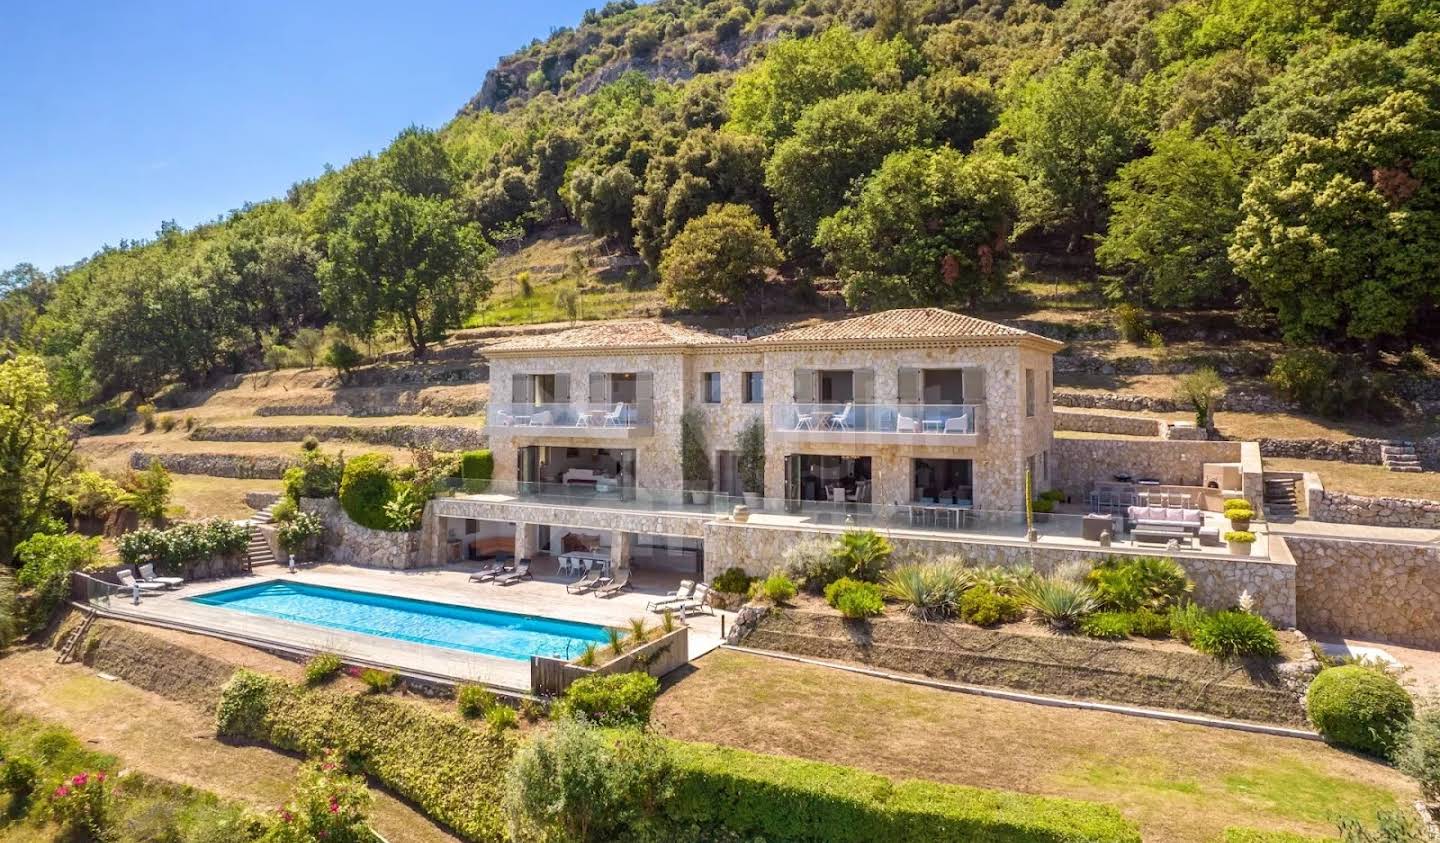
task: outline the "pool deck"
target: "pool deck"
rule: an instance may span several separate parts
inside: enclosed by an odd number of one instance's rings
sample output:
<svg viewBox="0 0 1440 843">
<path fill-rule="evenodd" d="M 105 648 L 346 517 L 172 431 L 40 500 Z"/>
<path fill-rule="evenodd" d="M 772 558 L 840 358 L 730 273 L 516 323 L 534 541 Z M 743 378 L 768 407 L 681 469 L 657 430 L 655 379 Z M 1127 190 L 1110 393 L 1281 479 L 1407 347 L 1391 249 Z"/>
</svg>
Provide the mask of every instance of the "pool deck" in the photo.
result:
<svg viewBox="0 0 1440 843">
<path fill-rule="evenodd" d="M 324 586 L 608 626 L 627 627 L 631 618 L 646 617 L 658 625 L 661 616 L 645 612 L 646 603 L 674 588 L 680 576 L 637 576 L 637 588 L 606 598 L 565 592 L 566 578 L 542 575 L 507 587 L 467 581 L 473 565 L 393 571 L 337 565 L 322 565 L 304 569 L 292 576 L 282 566 L 266 566 L 247 576 L 190 583 L 176 590 L 146 593 L 139 607 L 120 597 L 110 599 L 109 612 L 120 617 L 175 623 L 228 636 L 259 640 L 294 649 L 331 652 L 346 658 L 463 681 L 475 681 L 517 691 L 530 691 L 529 662 L 271 618 L 183 599 L 271 580 L 290 580 Z M 684 619 L 691 629 L 689 658 L 693 660 L 720 645 L 720 611 L 714 617 L 701 615 Z"/>
</svg>

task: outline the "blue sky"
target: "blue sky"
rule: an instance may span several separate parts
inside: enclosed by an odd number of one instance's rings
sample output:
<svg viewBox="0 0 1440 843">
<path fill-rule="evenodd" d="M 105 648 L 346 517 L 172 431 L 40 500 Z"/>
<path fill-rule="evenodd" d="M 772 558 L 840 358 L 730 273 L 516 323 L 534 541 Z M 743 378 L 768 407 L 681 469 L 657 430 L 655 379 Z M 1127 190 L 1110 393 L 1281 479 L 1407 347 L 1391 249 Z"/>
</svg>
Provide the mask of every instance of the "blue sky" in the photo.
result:
<svg viewBox="0 0 1440 843">
<path fill-rule="evenodd" d="M 576 25 L 585 7 L 603 5 L 599 0 L 534 0 L 523 4 L 449 0 L 382 2 L 375 0 L 246 0 L 237 4 L 199 0 L 103 2 L 0 0 L 5 46 L 0 52 L 0 270 L 25 260 L 47 269 L 87 257 L 104 244 L 149 237 L 169 218 L 188 228 L 251 201 L 281 195 L 291 183 L 379 148 L 409 123 L 441 126 L 477 91 L 494 60 L 561 25 Z"/>
</svg>

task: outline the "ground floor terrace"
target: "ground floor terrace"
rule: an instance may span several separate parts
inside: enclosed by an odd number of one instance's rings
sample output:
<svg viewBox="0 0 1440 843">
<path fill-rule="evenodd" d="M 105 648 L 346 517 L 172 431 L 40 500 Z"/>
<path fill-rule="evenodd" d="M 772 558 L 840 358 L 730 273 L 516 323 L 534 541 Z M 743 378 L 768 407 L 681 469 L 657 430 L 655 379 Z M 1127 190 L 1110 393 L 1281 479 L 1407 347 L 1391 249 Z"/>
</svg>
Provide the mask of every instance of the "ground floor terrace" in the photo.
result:
<svg viewBox="0 0 1440 843">
<path fill-rule="evenodd" d="M 530 659 L 502 657 L 427 643 L 354 631 L 366 625 L 363 616 L 345 614 L 318 624 L 275 615 L 263 615 L 198 601 L 240 588 L 276 582 L 293 583 L 440 604 L 442 614 L 457 609 L 477 609 L 569 623 L 626 629 L 633 618 L 647 618 L 653 627 L 661 618 L 647 609 L 647 603 L 675 590 L 680 575 L 637 573 L 626 591 L 603 597 L 569 593 L 565 585 L 574 577 L 560 575 L 554 561 L 536 560 L 531 577 L 511 585 L 471 582 L 470 575 L 482 567 L 477 562 L 403 571 L 384 571 L 341 565 L 320 565 L 289 574 L 281 567 L 261 568 L 257 574 L 187 584 L 176 590 L 147 592 L 137 606 L 127 594 L 109 594 L 99 606 L 105 614 L 299 654 L 331 652 L 350 662 L 368 664 L 451 681 L 472 681 L 524 693 L 530 690 Z M 690 628 L 690 658 L 697 657 L 720 644 L 723 611 L 683 619 Z M 424 639 L 429 632 L 423 620 L 405 630 L 414 639 Z M 345 611 L 364 612 L 364 606 Z"/>
</svg>

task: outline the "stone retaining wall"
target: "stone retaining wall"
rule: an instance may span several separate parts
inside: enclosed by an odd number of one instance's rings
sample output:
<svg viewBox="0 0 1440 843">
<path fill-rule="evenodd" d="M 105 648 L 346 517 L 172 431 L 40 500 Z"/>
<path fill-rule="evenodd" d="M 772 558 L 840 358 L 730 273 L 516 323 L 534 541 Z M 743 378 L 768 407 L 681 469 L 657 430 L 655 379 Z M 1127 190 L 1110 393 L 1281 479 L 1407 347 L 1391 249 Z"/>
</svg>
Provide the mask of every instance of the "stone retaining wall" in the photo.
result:
<svg viewBox="0 0 1440 843">
<path fill-rule="evenodd" d="M 1055 406 L 1092 409 L 1115 410 L 1131 412 L 1179 412 L 1192 410 L 1188 405 L 1183 405 L 1171 399 L 1114 393 L 1082 392 L 1057 389 L 1053 393 Z M 1218 409 L 1234 412 L 1272 413 L 1293 411 L 1295 407 L 1287 402 L 1263 393 L 1227 392 Z M 1056 356 L 1056 370 L 1061 371 L 1060 361 L 1062 357 Z"/>
<path fill-rule="evenodd" d="M 483 412 L 487 403 L 483 398 L 463 399 L 451 397 L 422 396 L 417 399 L 380 402 L 348 402 L 344 400 L 329 402 L 266 405 L 255 408 L 255 415 L 265 417 L 288 416 L 331 416 L 376 417 L 417 415 L 452 416 L 476 415 Z"/>
<path fill-rule="evenodd" d="M 858 662 L 880 668 L 962 682 L 1012 688 L 1031 692 L 1106 700 L 1126 704 L 1198 711 L 1230 718 L 1295 725 L 1304 724 L 1303 695 L 1318 666 L 1311 657 L 1291 662 L 1256 659 L 1226 662 L 1183 648 L 996 629 L 983 629 L 957 623 L 919 623 L 892 617 L 850 622 L 837 615 L 792 608 L 763 615 L 741 645 L 819 658 Z"/>
<path fill-rule="evenodd" d="M 483 430 L 477 428 L 440 425 L 397 425 L 375 426 L 319 425 L 235 425 L 200 427 L 190 433 L 188 439 L 198 441 L 245 442 L 299 442 L 311 436 L 324 441 L 351 441 L 369 444 L 409 448 L 423 447 L 441 451 L 458 451 L 482 448 L 487 440 Z"/>
<path fill-rule="evenodd" d="M 1428 648 L 1440 646 L 1440 547 L 1290 536 L 1284 539 L 1297 563 L 1296 606 L 1298 622 L 1311 633 L 1340 635 Z"/>
<path fill-rule="evenodd" d="M 130 456 L 129 463 L 132 469 L 141 470 L 148 468 L 152 461 L 158 461 L 169 473 L 188 474 L 237 479 L 280 479 L 286 470 L 298 463 L 294 458 L 268 455 L 242 455 L 218 453 L 154 453 L 142 451 L 133 451 Z"/>
<path fill-rule="evenodd" d="M 1335 441 L 1320 439 L 1284 439 L 1262 438 L 1258 440 L 1262 455 L 1266 457 L 1325 460 L 1359 464 L 1380 464 L 1382 440 L 1363 438 Z"/>
<path fill-rule="evenodd" d="M 1318 485 L 1306 485 L 1309 518 L 1317 521 L 1374 526 L 1440 529 L 1440 500 L 1413 499 L 1385 497 L 1372 497 L 1325 490 Z"/>
<path fill-rule="evenodd" d="M 1259 451 L 1254 444 L 1235 441 L 1113 440 L 1056 436 L 1054 441 L 1053 484 L 1080 500 L 1095 481 L 1110 479 L 1117 474 L 1128 474 L 1134 477 L 1153 477 L 1165 485 L 1203 486 L 1203 466 L 1207 463 L 1240 463 L 1244 481 L 1241 491 L 1261 512 L 1263 492 L 1261 481 L 1262 467 Z"/>
<path fill-rule="evenodd" d="M 247 506 L 255 510 L 260 510 L 278 502 L 282 493 L 277 491 L 273 492 L 267 491 L 251 491 L 245 493 L 244 500 Z"/>
<path fill-rule="evenodd" d="M 1195 582 L 1195 601 L 1214 608 L 1232 607 L 1243 589 L 1256 599 L 1257 610 L 1280 627 L 1295 626 L 1295 565 L 1287 560 L 1167 553 L 1161 549 L 1138 551 L 1130 548 L 1068 547 L 976 536 L 924 539 L 890 533 L 886 535 L 898 551 L 933 556 L 959 554 L 985 565 L 1029 565 L 1043 573 L 1076 558 L 1092 560 L 1109 555 L 1166 555 L 1175 559 Z M 717 521 L 705 524 L 705 579 L 710 580 L 731 566 L 739 566 L 752 576 L 764 576 L 783 567 L 783 552 L 795 543 L 816 538 L 834 538 L 843 528 L 803 528 Z"/>
<path fill-rule="evenodd" d="M 415 567 L 419 532 L 393 532 L 370 529 L 355 523 L 344 512 L 337 499 L 301 498 L 300 509 L 320 516 L 324 524 L 324 544 L 320 552 L 324 561 L 363 567 L 399 570 Z M 425 519 L 430 520 L 428 503 Z"/>
<path fill-rule="evenodd" d="M 1167 425 L 1163 420 L 1142 417 L 1059 411 L 1054 411 L 1054 429 L 1109 434 L 1152 437 L 1161 437 L 1165 435 Z"/>
</svg>

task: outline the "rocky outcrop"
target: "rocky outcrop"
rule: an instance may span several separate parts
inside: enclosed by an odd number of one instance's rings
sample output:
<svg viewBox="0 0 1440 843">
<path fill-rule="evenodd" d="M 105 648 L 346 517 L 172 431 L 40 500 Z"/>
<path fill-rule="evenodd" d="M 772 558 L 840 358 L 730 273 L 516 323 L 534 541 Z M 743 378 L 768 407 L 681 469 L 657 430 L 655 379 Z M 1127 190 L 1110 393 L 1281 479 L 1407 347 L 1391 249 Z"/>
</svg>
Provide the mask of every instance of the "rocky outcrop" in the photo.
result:
<svg viewBox="0 0 1440 843">
<path fill-rule="evenodd" d="M 469 450 L 483 447 L 487 439 L 482 429 L 471 427 L 436 425 L 396 425 L 374 426 L 320 425 L 228 425 L 200 427 L 191 432 L 188 438 L 199 441 L 246 442 L 298 442 L 310 437 L 325 441 L 345 441 L 407 448 L 422 447 L 443 451 Z"/>
</svg>

